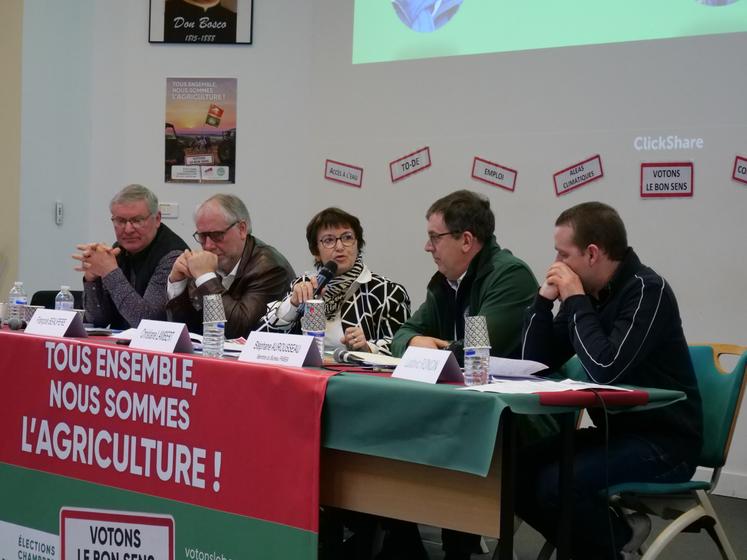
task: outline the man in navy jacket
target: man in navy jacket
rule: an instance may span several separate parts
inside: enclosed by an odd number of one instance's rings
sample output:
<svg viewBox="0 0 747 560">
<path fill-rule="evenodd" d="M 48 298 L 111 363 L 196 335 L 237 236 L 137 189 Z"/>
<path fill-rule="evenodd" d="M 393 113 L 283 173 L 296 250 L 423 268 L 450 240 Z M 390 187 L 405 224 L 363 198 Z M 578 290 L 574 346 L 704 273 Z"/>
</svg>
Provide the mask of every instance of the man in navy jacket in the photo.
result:
<svg viewBox="0 0 747 560">
<path fill-rule="evenodd" d="M 684 391 L 687 399 L 666 407 L 645 411 L 606 415 L 598 408 L 590 413 L 595 426 L 579 431 L 576 438 L 572 543 L 573 559 L 637 558 L 636 552 L 650 530 L 650 521 L 643 515 L 623 516 L 610 511 L 601 491 L 607 486 L 625 482 L 674 482 L 690 480 L 701 448 L 702 428 L 701 401 L 675 297 L 667 282 L 653 270 L 643 265 L 628 244 L 624 225 L 616 210 L 602 203 L 588 201 L 564 211 L 556 221 L 554 237 L 557 255 L 526 315 L 522 339 L 522 357 L 542 362 L 556 370 L 575 353 L 582 364 L 589 382 L 605 384 L 626 384 Z M 556 536 L 559 504 L 558 491 L 558 439 L 554 437 L 540 442 L 522 455 L 517 500 L 518 513 L 552 542 Z M 553 317 L 554 301 L 560 300 L 559 312 Z"/>
</svg>

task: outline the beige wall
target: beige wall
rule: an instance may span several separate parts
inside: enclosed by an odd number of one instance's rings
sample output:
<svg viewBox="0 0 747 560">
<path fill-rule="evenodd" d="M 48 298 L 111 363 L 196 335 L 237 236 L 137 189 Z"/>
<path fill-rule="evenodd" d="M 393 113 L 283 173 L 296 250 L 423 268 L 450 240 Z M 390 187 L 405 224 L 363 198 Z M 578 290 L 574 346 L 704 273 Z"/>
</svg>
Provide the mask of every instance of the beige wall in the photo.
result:
<svg viewBox="0 0 747 560">
<path fill-rule="evenodd" d="M 22 20 L 23 4 L 22 0 L 3 0 L 0 4 L 0 21 L 2 25 L 0 36 L 0 73 L 3 77 L 3 86 L 0 90 L 0 123 L 3 123 L 3 132 L 0 136 L 0 195 L 2 199 L 0 206 L 0 301 L 4 301 L 18 270 L 20 166 L 21 112 L 21 68 Z"/>
</svg>

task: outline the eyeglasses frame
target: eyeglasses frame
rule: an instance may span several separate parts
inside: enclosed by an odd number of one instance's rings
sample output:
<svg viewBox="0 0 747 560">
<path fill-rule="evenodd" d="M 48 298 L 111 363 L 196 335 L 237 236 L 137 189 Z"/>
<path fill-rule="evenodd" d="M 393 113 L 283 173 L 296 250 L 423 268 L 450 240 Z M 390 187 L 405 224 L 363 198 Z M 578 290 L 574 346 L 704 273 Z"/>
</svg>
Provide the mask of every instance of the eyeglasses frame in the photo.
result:
<svg viewBox="0 0 747 560">
<path fill-rule="evenodd" d="M 431 246 L 435 246 L 441 238 L 450 235 L 455 235 L 464 233 L 463 231 L 457 230 L 452 230 L 437 234 L 428 234 L 428 242 Z"/>
<path fill-rule="evenodd" d="M 214 243 L 219 243 L 223 241 L 225 234 L 232 228 L 238 224 L 242 223 L 242 220 L 236 220 L 225 229 L 221 231 L 217 231 L 201 232 L 195 231 L 192 236 L 195 241 L 201 245 L 203 245 L 209 237 Z M 200 237 L 204 238 L 201 242 Z M 218 237 L 216 240 L 216 236 Z"/>
<path fill-rule="evenodd" d="M 327 249 L 333 249 L 336 245 L 339 240 L 343 247 L 350 247 L 354 245 L 357 241 L 357 239 L 354 232 L 350 231 L 345 232 L 339 236 L 335 237 L 331 235 L 318 239 L 318 243 Z M 350 236 L 350 242 L 346 243 L 343 239 L 343 236 Z M 323 240 L 331 241 L 334 237 L 334 242 L 330 245 L 325 244 Z"/>
<path fill-rule="evenodd" d="M 125 229 L 128 223 L 135 229 L 139 230 L 139 229 L 143 228 L 148 219 L 154 215 L 151 213 L 146 216 L 137 216 L 130 218 L 124 218 L 116 216 L 111 216 L 111 221 L 114 227 L 120 229 Z"/>
</svg>

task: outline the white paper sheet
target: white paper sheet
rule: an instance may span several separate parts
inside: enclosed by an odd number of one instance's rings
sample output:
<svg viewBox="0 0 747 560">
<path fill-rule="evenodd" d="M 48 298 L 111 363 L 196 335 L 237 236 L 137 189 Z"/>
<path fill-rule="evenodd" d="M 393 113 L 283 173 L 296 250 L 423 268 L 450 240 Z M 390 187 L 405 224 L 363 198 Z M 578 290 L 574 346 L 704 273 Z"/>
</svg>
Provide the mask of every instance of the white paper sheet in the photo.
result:
<svg viewBox="0 0 747 560">
<path fill-rule="evenodd" d="M 548 369 L 547 365 L 535 361 L 503 358 L 490 356 L 489 375 L 492 377 L 518 379 L 537 379 L 533 374 Z"/>
<path fill-rule="evenodd" d="M 397 358 L 383 354 L 370 353 L 355 351 L 351 351 L 350 354 L 356 358 L 360 359 L 363 364 L 368 365 L 384 367 L 396 367 L 400 362 L 400 358 Z"/>
<path fill-rule="evenodd" d="M 137 331 L 138 330 L 134 328 L 130 328 L 117 333 L 113 333 L 111 336 L 112 338 L 126 340 L 131 340 Z"/>
<path fill-rule="evenodd" d="M 462 389 L 484 392 L 489 392 L 509 394 L 530 394 L 540 392 L 553 392 L 572 391 L 592 389 L 597 389 L 623 391 L 630 391 L 630 389 L 614 386 L 596 384 L 570 380 L 566 379 L 561 381 L 547 380 L 532 380 L 520 379 L 516 380 L 500 379 L 489 384 L 476 386 L 465 387 Z"/>
<path fill-rule="evenodd" d="M 246 339 L 242 338 L 237 339 L 232 339 L 224 341 L 224 352 L 235 353 L 240 354 L 243 350 Z M 202 346 L 203 336 L 199 334 L 190 332 L 189 334 L 194 346 L 195 350 L 202 351 Z"/>
</svg>

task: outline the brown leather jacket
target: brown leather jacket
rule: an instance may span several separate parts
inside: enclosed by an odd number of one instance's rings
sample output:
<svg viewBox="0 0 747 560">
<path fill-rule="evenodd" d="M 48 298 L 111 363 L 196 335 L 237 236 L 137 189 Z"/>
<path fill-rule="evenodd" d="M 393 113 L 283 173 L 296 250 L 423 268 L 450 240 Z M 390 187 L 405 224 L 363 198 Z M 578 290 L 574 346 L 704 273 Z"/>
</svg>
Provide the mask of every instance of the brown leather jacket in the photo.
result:
<svg viewBox="0 0 747 560">
<path fill-rule="evenodd" d="M 273 247 L 252 236 L 248 236 L 244 248 L 235 279 L 228 290 L 225 290 L 219 277 L 207 281 L 198 288 L 195 284 L 194 279 L 190 279 L 187 289 L 179 296 L 170 301 L 167 306 L 168 320 L 186 323 L 190 332 L 202 333 L 202 296 L 209 294 L 221 294 L 226 315 L 225 338 L 235 338 L 248 335 L 256 326 L 265 313 L 268 303 L 280 299 L 288 292 L 291 281 L 296 277 L 287 260 Z"/>
</svg>

